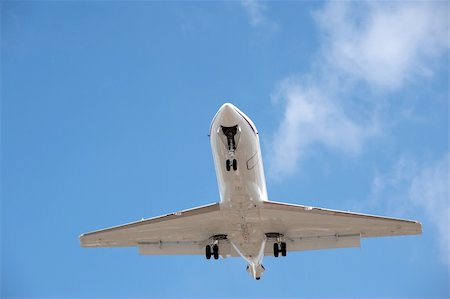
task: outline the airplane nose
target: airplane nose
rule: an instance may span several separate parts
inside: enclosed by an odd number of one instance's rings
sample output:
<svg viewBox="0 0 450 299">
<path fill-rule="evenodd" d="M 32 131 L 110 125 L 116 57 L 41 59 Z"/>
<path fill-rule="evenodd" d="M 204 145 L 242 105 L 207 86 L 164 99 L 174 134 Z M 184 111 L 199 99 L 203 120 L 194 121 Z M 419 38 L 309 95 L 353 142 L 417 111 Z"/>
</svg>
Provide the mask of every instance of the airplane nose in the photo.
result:
<svg viewBox="0 0 450 299">
<path fill-rule="evenodd" d="M 233 104 L 229 103 L 224 103 L 219 110 L 218 115 L 218 119 L 220 120 L 220 124 L 223 126 L 233 126 L 237 124 L 239 119 L 239 115 L 236 108 Z"/>
<path fill-rule="evenodd" d="M 229 103 L 224 103 L 226 104 L 223 104 L 219 110 L 221 113 L 228 114 L 234 113 L 236 112 L 236 108 L 233 104 Z"/>
</svg>

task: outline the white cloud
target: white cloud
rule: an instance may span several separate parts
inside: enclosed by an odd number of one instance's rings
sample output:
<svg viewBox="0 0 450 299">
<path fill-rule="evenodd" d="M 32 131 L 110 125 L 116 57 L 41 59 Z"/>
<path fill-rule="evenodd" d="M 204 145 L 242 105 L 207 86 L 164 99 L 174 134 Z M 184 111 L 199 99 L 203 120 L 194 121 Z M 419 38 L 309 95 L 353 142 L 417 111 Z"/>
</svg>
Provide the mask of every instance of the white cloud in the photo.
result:
<svg viewBox="0 0 450 299">
<path fill-rule="evenodd" d="M 382 130 L 379 124 L 383 122 L 377 118 L 380 107 L 376 101 L 370 102 L 362 112 L 367 119 L 358 117 L 360 113 L 353 113 L 353 108 L 362 106 L 355 101 L 354 84 L 364 82 L 369 89 L 386 92 L 397 90 L 413 80 L 423 75 L 432 76 L 432 65 L 449 47 L 447 4 L 442 2 L 355 2 L 330 2 L 320 11 L 315 14 L 315 19 L 321 31 L 320 35 L 321 48 L 316 58 L 317 62 L 308 76 L 308 82 L 290 78 L 281 80 L 275 95 L 276 101 L 284 106 L 284 114 L 272 141 L 277 146 L 269 161 L 269 175 L 276 177 L 293 174 L 300 164 L 302 158 L 316 145 L 348 154 L 358 154 L 369 139 L 379 135 Z"/>
<path fill-rule="evenodd" d="M 442 255 L 442 259 L 448 264 L 450 264 L 449 238 L 450 234 L 450 209 L 449 186 L 450 182 L 449 171 L 449 155 L 448 153 L 439 159 L 420 163 L 416 160 L 410 157 L 402 156 L 393 167 L 392 169 L 385 174 L 376 176 L 373 182 L 372 205 L 387 205 L 391 213 L 395 213 L 401 215 L 406 215 L 410 213 L 414 210 L 419 210 L 429 221 L 433 225 L 438 237 Z M 424 231 L 430 231 L 430 228 L 424 227 Z"/>
<path fill-rule="evenodd" d="M 241 1 L 241 5 L 245 8 L 247 12 L 252 26 L 257 26 L 263 24 L 266 20 L 266 16 L 265 18 L 264 12 L 266 8 L 262 3 L 258 2 L 255 0 L 243 0 L 245 1 Z"/>
<path fill-rule="evenodd" d="M 255 0 L 243 0 L 240 2 L 242 6 L 246 11 L 248 15 L 250 23 L 253 27 L 264 27 L 270 33 L 277 29 L 277 24 L 266 17 L 267 6 L 263 3 L 259 1 Z"/>
<path fill-rule="evenodd" d="M 379 87 L 393 89 L 401 87 L 407 80 L 416 75 L 428 75 L 432 73 L 427 65 L 432 59 L 440 56 L 449 47 L 448 2 L 369 2 L 358 5 L 348 2 L 330 2 L 323 10 L 316 14 L 316 19 L 323 32 L 326 44 L 323 53 L 329 64 L 339 70 L 351 75 L 357 80 L 363 80 L 369 84 Z"/>
<path fill-rule="evenodd" d="M 349 155 L 356 155 L 360 152 L 364 139 L 377 133 L 377 126 L 375 122 L 369 121 L 365 124 L 354 121 L 346 113 L 336 100 L 332 98 L 321 89 L 314 85 L 301 84 L 297 79 L 286 79 L 279 85 L 277 93 L 273 96 L 275 101 L 285 101 L 285 115 L 274 138 L 274 143 L 278 145 L 273 148 L 272 159 L 269 165 L 270 172 L 274 177 L 295 172 L 297 164 L 301 158 L 308 154 L 308 148 L 313 145 L 322 145 Z"/>
</svg>

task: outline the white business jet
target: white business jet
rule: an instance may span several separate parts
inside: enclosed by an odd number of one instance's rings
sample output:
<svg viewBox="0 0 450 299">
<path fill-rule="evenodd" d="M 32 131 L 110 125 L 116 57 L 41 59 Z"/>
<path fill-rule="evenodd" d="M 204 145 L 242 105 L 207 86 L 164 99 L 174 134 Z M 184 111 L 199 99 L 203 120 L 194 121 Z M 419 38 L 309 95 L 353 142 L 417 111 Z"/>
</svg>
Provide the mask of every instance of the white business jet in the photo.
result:
<svg viewBox="0 0 450 299">
<path fill-rule="evenodd" d="M 265 255 L 286 256 L 288 252 L 319 249 L 359 247 L 361 237 L 375 237 L 422 234 L 421 224 L 415 221 L 383 217 L 270 201 L 267 194 L 258 131 L 250 118 L 232 104 L 226 103 L 218 111 L 212 121 L 210 129 L 210 138 L 220 194 L 220 202 L 96 231 L 83 234 L 80 237 L 82 247 L 108 247 L 137 246 L 142 255 L 187 255 L 204 254 L 208 260 L 213 259 L 241 256 L 248 263 L 247 270 L 253 278 L 259 280 L 265 269 L 262 262 Z"/>
</svg>

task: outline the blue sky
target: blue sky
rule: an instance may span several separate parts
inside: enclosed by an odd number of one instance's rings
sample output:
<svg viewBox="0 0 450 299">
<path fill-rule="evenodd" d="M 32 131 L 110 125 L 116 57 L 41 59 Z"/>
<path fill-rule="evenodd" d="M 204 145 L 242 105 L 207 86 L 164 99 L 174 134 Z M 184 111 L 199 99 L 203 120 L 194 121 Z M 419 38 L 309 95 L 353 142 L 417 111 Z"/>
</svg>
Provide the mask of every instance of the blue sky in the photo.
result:
<svg viewBox="0 0 450 299">
<path fill-rule="evenodd" d="M 372 298 L 449 298 L 449 292 L 449 11 L 449 2 L 224 2 L 2 1 L 1 7 L 1 298 Z M 78 236 L 84 232 L 218 201 L 218 192 L 207 132 L 211 119 L 223 102 L 232 102 L 252 118 L 260 132 L 269 196 L 271 200 L 421 220 L 423 236 L 364 239 L 360 248 L 291 253 L 287 259 L 265 258 L 266 273 L 260 282 L 250 279 L 242 259 L 206 261 L 203 256 L 139 256 L 135 248 L 80 249 Z"/>
</svg>

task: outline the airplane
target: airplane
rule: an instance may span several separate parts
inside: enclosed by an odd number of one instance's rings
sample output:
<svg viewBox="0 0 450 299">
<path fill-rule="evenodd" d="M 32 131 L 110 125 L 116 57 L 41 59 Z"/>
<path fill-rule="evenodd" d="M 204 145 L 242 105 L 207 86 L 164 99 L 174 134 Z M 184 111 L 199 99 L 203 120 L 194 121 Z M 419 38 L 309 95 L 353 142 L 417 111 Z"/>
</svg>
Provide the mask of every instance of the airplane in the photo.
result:
<svg viewBox="0 0 450 299">
<path fill-rule="evenodd" d="M 285 257 L 288 252 L 323 249 L 359 247 L 361 238 L 387 236 L 414 235 L 422 233 L 422 224 L 416 221 L 370 215 L 272 201 L 268 199 L 258 132 L 257 128 L 247 115 L 230 103 L 224 103 L 211 121 L 209 137 L 212 149 L 220 195 L 219 202 L 156 217 L 82 234 L 80 238 L 82 247 L 138 247 L 140 255 L 205 255 L 207 260 L 230 257 L 242 257 L 247 263 L 247 270 L 254 279 L 259 280 L 265 270 L 262 263 L 264 256 Z"/>
</svg>

